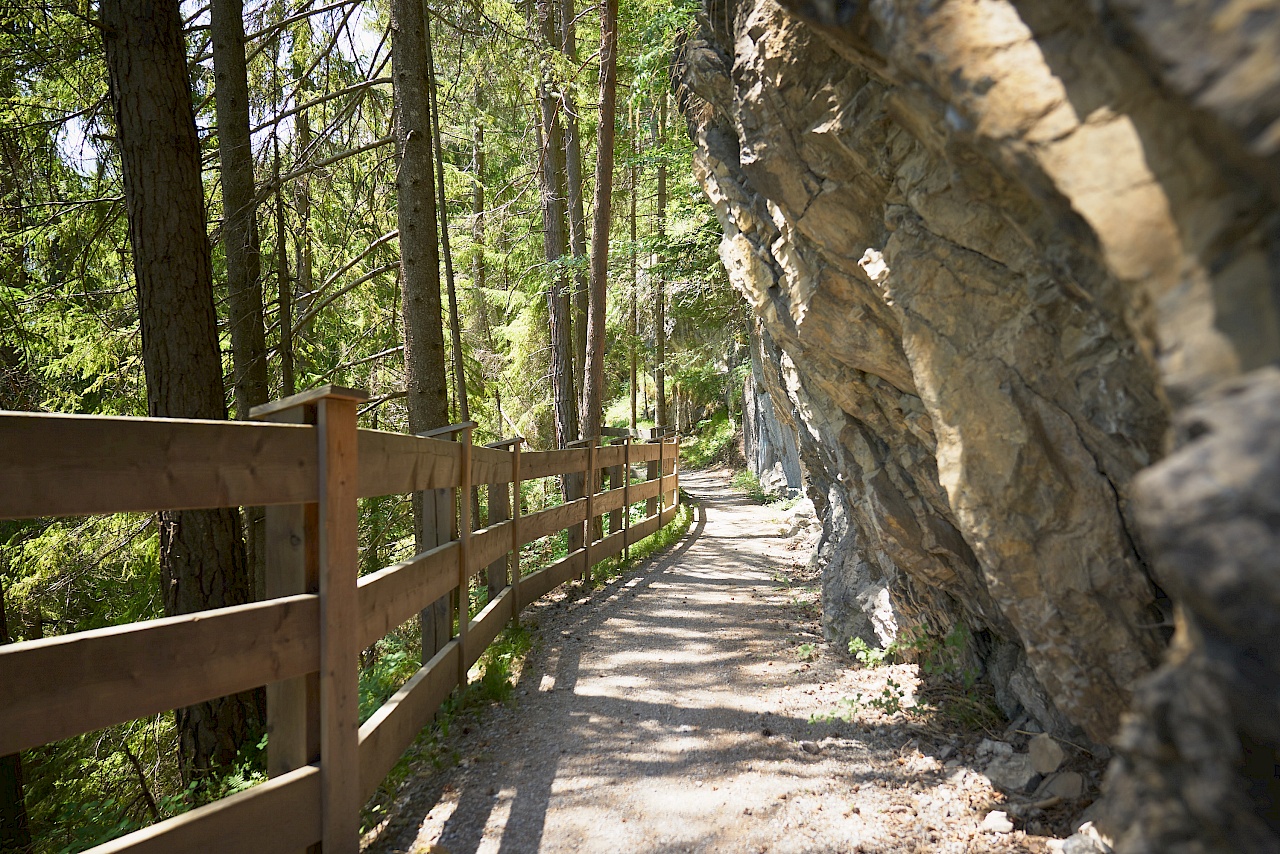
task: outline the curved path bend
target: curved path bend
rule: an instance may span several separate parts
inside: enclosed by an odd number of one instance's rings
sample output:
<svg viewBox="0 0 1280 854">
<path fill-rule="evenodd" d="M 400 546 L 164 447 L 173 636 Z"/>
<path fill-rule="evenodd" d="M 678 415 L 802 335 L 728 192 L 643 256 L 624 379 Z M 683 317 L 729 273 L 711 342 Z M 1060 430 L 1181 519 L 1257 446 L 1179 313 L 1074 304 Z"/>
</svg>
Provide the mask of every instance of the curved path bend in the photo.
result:
<svg viewBox="0 0 1280 854">
<path fill-rule="evenodd" d="M 617 581 L 592 592 L 571 589 L 558 602 L 536 605 L 527 612 L 539 640 L 521 673 L 512 705 L 492 708 L 471 724 L 456 723 L 450 746 L 460 761 L 445 770 L 424 769 L 400 791 L 389 819 L 366 840 L 366 854 L 446 852 L 450 854 L 529 854 L 537 852 L 841 852 L 1043 851 L 1042 842 L 1021 833 L 994 834 L 978 829 L 993 794 L 976 772 L 940 761 L 948 743 L 881 714 L 812 725 L 809 716 L 838 708 L 840 697 L 878 694 L 888 676 L 908 680 L 896 667 L 857 672 L 823 651 L 816 618 L 816 588 L 796 584 L 809 552 L 784 536 L 779 511 L 753 503 L 729 486 L 724 472 L 682 473 L 681 486 L 699 503 L 696 521 L 683 541 Z M 811 643 L 818 660 L 802 661 Z"/>
</svg>

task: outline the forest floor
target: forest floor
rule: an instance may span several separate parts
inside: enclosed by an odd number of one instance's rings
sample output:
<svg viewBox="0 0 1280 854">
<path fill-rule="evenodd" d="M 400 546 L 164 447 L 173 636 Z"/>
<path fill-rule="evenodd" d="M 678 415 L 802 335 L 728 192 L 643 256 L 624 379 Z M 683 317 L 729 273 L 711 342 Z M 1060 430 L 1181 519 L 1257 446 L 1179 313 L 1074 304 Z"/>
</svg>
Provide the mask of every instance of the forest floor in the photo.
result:
<svg viewBox="0 0 1280 854">
<path fill-rule="evenodd" d="M 401 787 L 387 820 L 365 837 L 366 854 L 503 852 L 1012 852 L 1054 851 L 1049 832 L 1071 833 L 1066 824 L 1083 803 L 1066 812 L 1030 794 L 1010 803 L 980 772 L 983 738 L 1017 740 L 1015 729 L 987 731 L 910 712 L 841 702 L 847 697 L 882 698 L 887 687 L 909 707 L 920 685 L 915 664 L 864 668 L 822 642 L 818 608 L 819 578 L 806 566 L 817 535 L 812 523 L 751 500 L 729 486 L 729 472 L 682 472 L 681 487 L 698 502 L 697 520 L 681 543 L 600 589 L 570 587 L 525 611 L 537 641 L 519 674 L 512 702 L 453 723 L 447 741 L 448 767 L 418 769 Z"/>
</svg>

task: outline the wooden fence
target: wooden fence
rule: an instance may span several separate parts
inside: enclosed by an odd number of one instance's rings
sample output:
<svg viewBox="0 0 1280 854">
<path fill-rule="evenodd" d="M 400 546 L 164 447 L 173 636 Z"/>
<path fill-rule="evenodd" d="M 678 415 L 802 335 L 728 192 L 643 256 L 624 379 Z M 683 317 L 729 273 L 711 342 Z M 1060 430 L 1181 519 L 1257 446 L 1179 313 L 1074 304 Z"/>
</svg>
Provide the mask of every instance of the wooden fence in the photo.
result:
<svg viewBox="0 0 1280 854">
<path fill-rule="evenodd" d="M 328 386 L 254 409 L 261 423 L 0 413 L 0 519 L 266 505 L 267 600 L 0 647 L 0 755 L 265 685 L 268 692 L 268 782 L 91 849 L 96 854 L 111 852 L 300 851 L 321 843 L 325 854 L 357 852 L 360 808 L 484 650 L 525 605 L 659 529 L 675 515 L 678 441 L 612 445 L 523 453 L 519 440 L 496 447 L 473 447 L 469 425 L 454 428 L 461 441 L 357 429 L 357 405 L 365 393 Z M 357 499 L 371 496 L 495 486 L 518 498 L 523 481 L 585 471 L 593 472 L 584 498 L 524 516 L 517 499 L 504 519 L 472 533 L 469 500 L 459 501 L 458 536 L 427 552 L 358 578 Z M 504 558 L 511 571 L 481 612 L 468 620 L 469 595 L 453 596 L 458 632 L 362 725 L 358 718 L 359 652 L 452 591 L 465 591 L 481 568 L 504 569 Z M 587 523 L 584 547 L 522 578 L 520 546 L 611 513 L 623 526 L 594 543 Z M 627 473 L 621 486 L 597 492 L 598 473 L 622 466 Z M 632 526 L 625 508 L 646 501 L 646 519 Z M 647 464 L 647 480 L 631 485 L 632 465 Z"/>
</svg>

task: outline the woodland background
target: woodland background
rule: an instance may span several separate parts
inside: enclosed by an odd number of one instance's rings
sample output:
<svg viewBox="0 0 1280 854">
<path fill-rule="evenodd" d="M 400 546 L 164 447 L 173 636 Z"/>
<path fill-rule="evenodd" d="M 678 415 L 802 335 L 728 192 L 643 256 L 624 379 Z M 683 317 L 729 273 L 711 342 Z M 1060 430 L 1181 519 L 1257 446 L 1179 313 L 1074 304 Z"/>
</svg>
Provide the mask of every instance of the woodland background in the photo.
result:
<svg viewBox="0 0 1280 854">
<path fill-rule="evenodd" d="M 401 237 L 406 138 L 396 115 L 405 97 L 433 104 L 429 168 L 438 306 L 434 333 L 442 338 L 448 421 L 476 420 L 478 443 L 520 434 L 535 448 L 549 448 L 594 431 L 582 396 L 591 262 L 606 260 L 602 400 L 605 425 L 637 427 L 668 424 L 728 442 L 749 363 L 745 305 L 732 291 L 715 253 L 721 230 L 692 176 L 690 143 L 669 102 L 672 47 L 695 26 L 695 3 L 685 0 L 615 0 L 618 34 L 614 134 L 601 135 L 601 32 L 608 6 L 480 0 L 430 4 L 418 48 L 425 48 L 427 87 L 393 86 L 396 17 L 415 4 L 385 0 L 196 2 L 179 6 L 202 180 L 224 406 L 228 417 L 245 417 L 248 406 L 327 383 L 366 389 L 360 425 L 387 430 L 424 429 L 411 411 Z M 148 296 L 137 286 L 117 115 L 113 110 L 102 21 L 115 1 L 69 0 L 0 10 L 0 409 L 122 415 L 165 414 L 149 396 L 142 321 Z M 4 841 L 42 852 L 78 850 L 260 780 L 265 737 L 251 720 L 239 729 L 234 756 L 198 752 L 173 714 L 164 714 L 0 759 L 0 813 L 23 834 Z M 162 616 L 178 607 L 163 592 L 174 567 L 162 516 L 0 521 L 0 644 Z M 412 501 L 395 497 L 361 502 L 361 555 L 365 572 L 407 556 L 417 549 Z M 364 653 L 361 698 L 372 708 L 418 666 L 423 639 L 411 625 Z M 613 143 L 607 251 L 589 248 L 597 196 L 600 138 Z M 523 499 L 531 507 L 557 503 L 574 484 L 532 484 Z M 253 576 L 255 515 L 246 509 L 239 534 Z M 520 645 L 518 637 L 492 659 L 487 691 L 501 693 L 503 657 Z M 556 413 L 571 363 L 573 407 Z M 366 821 L 376 821 L 388 788 L 367 806 Z M 550 558 L 566 542 L 534 545 Z"/>
</svg>

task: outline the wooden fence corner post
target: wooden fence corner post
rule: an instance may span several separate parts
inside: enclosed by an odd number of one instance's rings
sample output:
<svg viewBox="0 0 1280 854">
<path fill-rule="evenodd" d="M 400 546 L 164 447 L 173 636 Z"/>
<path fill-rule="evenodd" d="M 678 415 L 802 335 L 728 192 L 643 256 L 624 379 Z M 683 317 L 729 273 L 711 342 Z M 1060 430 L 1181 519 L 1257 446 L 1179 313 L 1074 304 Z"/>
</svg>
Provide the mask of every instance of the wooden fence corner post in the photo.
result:
<svg viewBox="0 0 1280 854">
<path fill-rule="evenodd" d="M 322 840 L 324 854 L 358 854 L 360 810 L 362 805 L 358 744 L 359 716 L 358 675 L 359 659 L 359 614 L 357 598 L 358 560 L 358 517 L 357 402 L 368 398 L 363 392 L 326 388 L 316 404 L 317 418 L 319 500 L 320 686 L 320 732 Z"/>
<path fill-rule="evenodd" d="M 522 545 L 520 526 L 522 505 L 521 458 L 521 447 L 524 440 L 518 437 L 512 447 L 512 495 L 511 502 L 512 538 L 510 583 L 512 590 L 512 625 L 519 625 L 519 614 L 521 609 L 520 588 L 521 566 L 520 553 Z"/>
<path fill-rule="evenodd" d="M 471 512 L 470 495 L 472 483 L 472 425 L 463 429 L 459 493 L 460 497 L 459 508 L 458 586 L 457 591 L 458 615 L 458 685 L 465 689 L 468 683 L 467 646 L 467 634 L 470 617 L 470 569 Z"/>
</svg>

